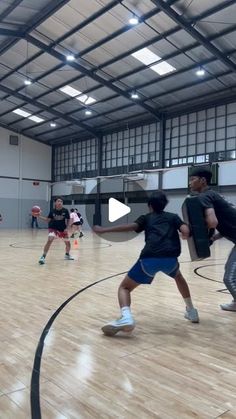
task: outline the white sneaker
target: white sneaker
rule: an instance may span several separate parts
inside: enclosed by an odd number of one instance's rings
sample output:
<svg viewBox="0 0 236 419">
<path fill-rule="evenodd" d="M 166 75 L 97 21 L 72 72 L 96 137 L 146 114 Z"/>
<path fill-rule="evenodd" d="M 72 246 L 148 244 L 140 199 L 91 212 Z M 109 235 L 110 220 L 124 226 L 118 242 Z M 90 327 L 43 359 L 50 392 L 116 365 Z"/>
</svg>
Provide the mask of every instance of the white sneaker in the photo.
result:
<svg viewBox="0 0 236 419">
<path fill-rule="evenodd" d="M 189 309 L 186 308 L 186 311 L 184 317 L 189 320 L 193 323 L 199 323 L 199 318 L 197 309 L 193 308 Z"/>
<path fill-rule="evenodd" d="M 65 255 L 64 259 L 67 260 L 74 260 L 74 258 L 70 255 Z"/>
<path fill-rule="evenodd" d="M 43 256 L 41 256 L 38 262 L 40 265 L 45 264 L 45 257 Z"/>
<path fill-rule="evenodd" d="M 124 318 L 120 318 L 120 319 L 114 321 L 102 327 L 102 330 L 105 335 L 110 336 L 114 336 L 117 332 L 121 331 L 126 332 L 130 332 L 134 329 L 135 325 L 135 323 L 133 319 L 132 318 L 128 320 Z"/>
<path fill-rule="evenodd" d="M 236 301 L 232 301 L 231 303 L 223 304 L 220 305 L 220 306 L 222 310 L 231 311 L 236 311 Z"/>
</svg>

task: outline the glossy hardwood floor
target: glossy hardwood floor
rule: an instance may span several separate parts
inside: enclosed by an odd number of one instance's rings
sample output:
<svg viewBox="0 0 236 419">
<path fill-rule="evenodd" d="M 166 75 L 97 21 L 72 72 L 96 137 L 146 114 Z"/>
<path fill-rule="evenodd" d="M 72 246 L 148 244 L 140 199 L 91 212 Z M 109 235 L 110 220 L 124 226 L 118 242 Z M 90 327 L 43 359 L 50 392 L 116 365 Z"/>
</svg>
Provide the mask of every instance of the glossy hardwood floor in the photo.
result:
<svg viewBox="0 0 236 419">
<path fill-rule="evenodd" d="M 35 353 L 40 337 L 47 322 L 62 303 L 79 290 L 96 281 L 111 276 L 115 276 L 91 287 L 79 294 L 66 305 L 57 316 L 46 336 L 42 357 L 40 376 L 40 398 L 42 419 L 135 418 L 188 419 L 192 418 L 209 419 L 214 418 L 231 419 L 236 418 L 236 313 L 220 311 L 219 304 L 230 300 L 229 294 L 225 292 L 222 281 L 224 261 L 231 247 L 229 242 L 222 240 L 215 244 L 211 258 L 191 264 L 185 242 L 181 259 L 181 270 L 188 279 L 195 305 L 199 310 L 200 324 L 193 324 L 183 318 L 184 305 L 173 281 L 162 274 L 157 276 L 152 286 L 143 286 L 133 292 L 133 311 L 137 324 L 132 334 L 111 338 L 103 336 L 100 327 L 119 316 L 116 295 L 118 285 L 123 276 L 136 259 L 143 244 L 143 237 L 139 236 L 133 240 L 108 246 L 108 242 L 88 232 L 71 251 L 76 261 L 64 261 L 64 244 L 58 240 L 53 244 L 44 266 L 37 265 L 47 236 L 47 230 L 31 231 L 8 231 L 0 229 L 1 268 L 0 277 L 0 323 L 1 329 L 0 352 L 0 419 L 31 419 L 30 398 L 30 385 Z M 204 279 L 193 272 L 198 267 L 198 273 L 210 279 Z M 34 409 L 34 419 L 38 415 Z"/>
</svg>

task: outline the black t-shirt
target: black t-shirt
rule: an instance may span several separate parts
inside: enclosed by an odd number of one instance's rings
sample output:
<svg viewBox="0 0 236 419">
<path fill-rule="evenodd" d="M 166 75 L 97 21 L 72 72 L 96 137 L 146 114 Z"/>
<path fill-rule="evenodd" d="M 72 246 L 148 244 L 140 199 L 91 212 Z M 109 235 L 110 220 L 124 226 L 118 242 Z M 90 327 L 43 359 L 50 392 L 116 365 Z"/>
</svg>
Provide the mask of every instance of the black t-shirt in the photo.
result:
<svg viewBox="0 0 236 419">
<path fill-rule="evenodd" d="M 177 257 L 180 255 L 181 249 L 180 241 L 178 231 L 180 227 L 184 223 L 178 215 L 164 211 L 160 213 L 150 213 L 141 216 L 134 222 L 138 224 L 137 232 L 145 231 L 145 246 L 141 252 L 140 258 L 148 258 L 171 257 Z"/>
<path fill-rule="evenodd" d="M 49 228 L 60 231 L 64 231 L 67 227 L 65 222 L 66 218 L 68 221 L 70 218 L 70 216 L 68 210 L 65 208 L 61 208 L 60 210 L 54 209 L 48 214 L 48 218 L 52 219 L 51 220 L 48 225 Z"/>
<path fill-rule="evenodd" d="M 227 201 L 219 194 L 211 189 L 208 189 L 198 194 L 198 197 L 200 201 L 203 208 L 206 209 L 213 208 L 215 212 L 218 222 L 217 229 L 220 233 L 223 236 L 235 243 L 236 243 L 236 209 L 232 204 Z"/>
</svg>

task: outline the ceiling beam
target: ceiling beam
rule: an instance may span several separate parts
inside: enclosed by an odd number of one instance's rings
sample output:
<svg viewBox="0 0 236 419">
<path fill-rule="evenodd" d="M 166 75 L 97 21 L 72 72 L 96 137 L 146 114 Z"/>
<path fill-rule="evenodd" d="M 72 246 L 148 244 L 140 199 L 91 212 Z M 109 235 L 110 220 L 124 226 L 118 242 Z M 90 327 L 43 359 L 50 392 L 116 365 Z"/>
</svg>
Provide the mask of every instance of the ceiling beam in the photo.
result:
<svg viewBox="0 0 236 419">
<path fill-rule="evenodd" d="M 99 117 L 105 117 L 111 113 L 116 112 L 122 109 L 125 109 L 133 105 L 131 104 L 123 106 L 108 111 L 97 113 L 92 116 L 87 118 L 87 121 L 93 120 Z M 144 88 L 159 82 L 159 81 L 166 80 L 174 76 L 170 73 L 160 79 L 161 78 L 154 79 L 150 81 L 136 86 L 136 90 L 139 91 L 139 89 Z M 176 76 L 182 74 L 186 73 L 195 69 L 197 64 L 193 64 L 180 70 L 175 73 Z M 200 63 L 201 66 L 204 66 L 213 62 L 218 59 L 214 57 L 205 60 Z M 108 101 L 118 97 L 116 94 L 111 97 L 99 101 L 96 103 L 100 103 Z M 72 111 L 65 114 L 71 116 L 75 113 L 82 112 L 84 108 L 80 108 L 82 109 Z M 68 102 L 68 99 L 61 101 L 54 106 L 55 108 L 60 105 Z M 226 51 L 228 56 L 229 56 L 236 52 L 236 49 Z M 92 88 L 85 91 L 84 94 L 87 94 L 96 89 Z M 30 130 L 35 127 L 33 125 L 23 130 L 23 132 Z M 51 130 L 46 130 L 36 136 L 43 135 Z M 217 79 L 218 75 L 208 74 Z M 195 86 L 196 81 L 192 82 L 192 86 Z M 171 92 L 169 91 L 163 94 L 170 94 Z M 45 125 L 45 122 L 38 125 Z M 8 111 L 3 114 L 4 115 L 8 113 Z M 38 100 L 38 97 L 34 98 Z M 101 87 L 99 85 L 98 89 Z M 159 111 L 163 112 L 161 109 Z M 0 113 L 0 118 L 2 115 Z M 204 79 L 201 81 L 204 82 Z"/>
<path fill-rule="evenodd" d="M 65 56 L 59 52 L 55 50 L 51 50 L 46 44 L 30 35 L 26 35 L 25 39 L 32 44 L 41 49 L 46 53 L 51 55 L 66 65 L 68 65 L 73 68 L 77 70 L 102 85 L 108 88 L 119 95 L 127 99 L 149 112 L 153 116 L 159 120 L 161 119 L 161 115 L 151 107 L 140 100 L 136 100 L 131 98 L 129 93 L 115 85 L 110 81 L 98 75 L 92 70 L 85 67 L 81 64 L 76 62 L 66 62 Z"/>
<path fill-rule="evenodd" d="M 10 13 L 16 9 L 16 7 L 20 5 L 23 1 L 24 0 L 14 0 L 12 4 L 7 7 L 0 15 L 0 22 L 2 22 Z"/>
<path fill-rule="evenodd" d="M 38 26 L 44 21 L 69 2 L 71 0 L 57 0 L 56 2 L 52 1 L 51 1 L 31 20 L 30 25 L 25 25 L 24 35 L 25 34 L 29 32 L 30 32 Z M 6 40 L 0 47 L 0 55 L 4 54 L 7 51 L 16 44 L 17 40 L 13 39 L 15 40 L 9 39 L 11 40 Z"/>
<path fill-rule="evenodd" d="M 58 118 L 61 118 L 85 130 L 92 135 L 96 137 L 98 134 L 98 132 L 94 130 L 87 125 L 82 122 L 78 122 L 76 119 L 69 117 L 71 116 L 66 116 L 62 113 L 53 109 L 52 107 L 49 107 L 29 97 L 10 89 L 6 86 L 0 85 L 0 91 L 4 92 L 13 97 L 15 97 L 23 101 L 24 102 L 31 104 L 47 112 L 48 112 Z"/>
<path fill-rule="evenodd" d="M 217 48 L 204 36 L 196 29 L 193 26 L 193 24 L 190 24 L 187 19 L 181 16 L 166 3 L 162 0 L 151 0 L 153 4 L 160 8 L 165 14 L 180 26 L 210 52 L 215 56 L 223 63 L 232 71 L 236 71 L 236 64 L 232 61 L 222 52 Z"/>
<path fill-rule="evenodd" d="M 22 31 L 8 29 L 2 28 L 0 28 L 0 36 L 6 36 L 14 38 L 22 38 L 24 36 L 24 32 Z"/>
<path fill-rule="evenodd" d="M 51 47 L 68 37 L 68 35 L 74 33 L 75 29 L 79 30 L 81 29 L 92 21 L 97 17 L 104 13 L 104 10 L 107 11 L 112 7 L 114 7 L 114 2 L 110 2 L 106 7 L 92 15 L 86 19 L 70 31 L 65 34 L 49 45 Z M 235 0 L 225 0 L 224 2 L 205 11 L 194 18 L 191 18 L 191 23 L 204 19 L 217 12 L 232 5 Z M 179 26 L 163 33 L 140 45 L 140 49 L 146 47 L 162 39 L 172 35 L 180 30 Z M 117 56 L 96 67 L 93 71 L 97 71 L 122 59 L 136 51 L 137 47 Z M 24 65 L 41 55 L 44 52 L 40 51 L 38 53 L 27 60 L 1 78 L 0 77 L 0 83 L 7 77 L 16 72 Z M 136 69 L 125 73 L 121 76 L 110 79 L 111 82 L 117 81 L 141 71 L 147 67 L 143 65 Z M 229 28 L 208 38 L 211 41 L 227 34 L 236 29 L 234 25 L 229 31 Z M 164 57 L 163 60 L 167 60 L 180 54 L 180 50 Z M 194 48 L 199 44 L 197 42 L 185 48 L 182 52 L 186 52 Z M 69 80 L 68 83 L 80 80 L 84 76 L 82 75 Z M 51 70 L 34 80 L 37 81 L 42 77 L 44 77 L 52 72 Z M 34 98 L 37 99 L 46 96 L 49 92 L 46 92 Z M 51 89 L 50 93 L 60 88 L 65 83 L 63 83 L 55 89 Z M 71 100 L 66 98 L 66 100 L 59 102 L 56 106 Z M 177 2 L 172 0 L 167 4 L 171 5 Z M 81 57 L 86 50 L 84 50 L 79 52 Z M 18 91 L 22 90 L 22 87 L 16 90 Z M 63 65 L 61 64 L 55 67 L 60 67 Z M 102 88 L 102 86 L 98 86 L 97 89 Z M 158 78 L 155 82 L 159 82 Z M 140 85 L 135 88 L 138 89 Z M 6 99 L 7 95 L 3 98 Z M 142 19 L 146 16 L 145 14 Z M 92 46 L 95 47 L 96 44 Z"/>
</svg>

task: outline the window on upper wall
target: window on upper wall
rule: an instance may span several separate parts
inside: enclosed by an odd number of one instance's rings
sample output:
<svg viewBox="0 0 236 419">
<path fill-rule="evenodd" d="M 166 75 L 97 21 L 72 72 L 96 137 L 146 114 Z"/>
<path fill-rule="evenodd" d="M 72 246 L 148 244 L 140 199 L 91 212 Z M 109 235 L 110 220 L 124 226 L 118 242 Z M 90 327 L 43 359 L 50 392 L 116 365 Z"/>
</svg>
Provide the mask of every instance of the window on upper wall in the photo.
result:
<svg viewBox="0 0 236 419">
<path fill-rule="evenodd" d="M 104 144 L 103 152 L 106 156 L 102 160 L 102 167 L 103 173 L 108 175 L 113 173 L 113 171 L 106 170 L 108 167 L 108 161 L 116 156 L 116 165 L 119 173 L 124 173 L 128 170 L 138 170 L 144 168 L 153 167 L 153 162 L 155 162 L 155 166 L 158 167 L 159 155 L 159 149 L 160 133 L 159 122 L 147 124 L 126 130 L 104 136 L 103 140 Z M 108 141 L 110 144 L 112 155 L 107 154 Z M 152 152 L 152 161 L 150 161 L 149 156 L 150 152 Z M 115 138 L 120 138 L 120 141 L 116 142 Z M 111 164 L 109 168 L 112 168 L 113 164 Z"/>
<path fill-rule="evenodd" d="M 191 158 L 195 161 L 199 162 L 202 160 L 207 161 L 209 155 L 212 162 L 222 159 L 223 152 L 225 159 L 232 159 L 230 152 L 236 149 L 236 103 L 232 103 L 226 105 L 218 106 L 173 118 L 166 121 L 165 164 L 170 166 L 176 163 L 177 158 L 179 164 L 183 164 L 184 152 L 182 147 L 187 147 L 185 155 L 187 159 Z"/>
</svg>

